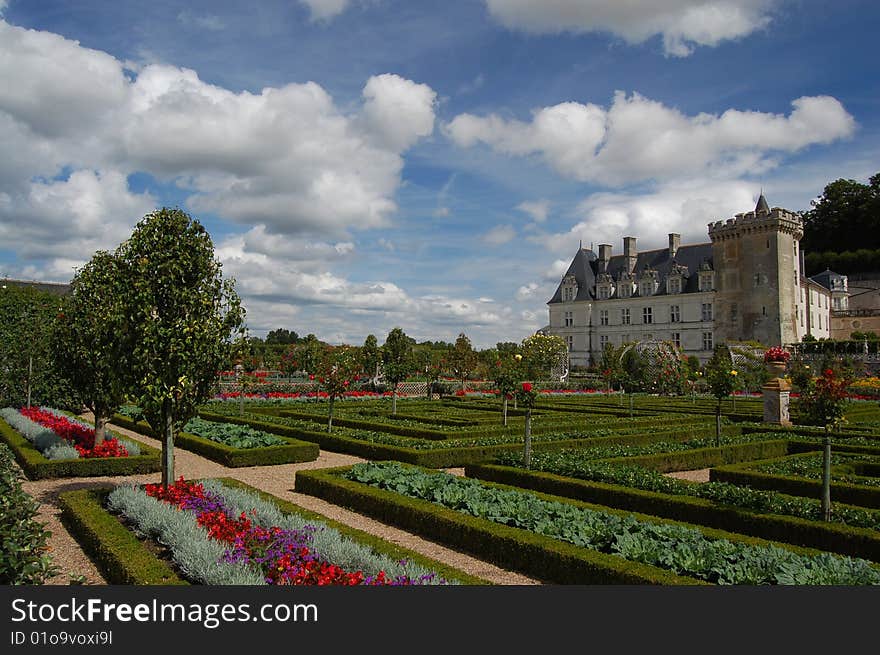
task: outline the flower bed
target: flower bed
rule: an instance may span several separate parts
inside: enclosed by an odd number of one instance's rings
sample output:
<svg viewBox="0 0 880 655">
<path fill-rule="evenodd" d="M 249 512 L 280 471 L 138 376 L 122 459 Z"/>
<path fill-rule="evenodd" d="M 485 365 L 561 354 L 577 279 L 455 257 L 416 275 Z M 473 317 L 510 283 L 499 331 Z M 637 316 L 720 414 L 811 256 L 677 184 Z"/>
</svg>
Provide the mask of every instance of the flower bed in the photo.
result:
<svg viewBox="0 0 880 655">
<path fill-rule="evenodd" d="M 269 433 L 245 426 L 209 421 L 196 417 L 187 422 L 183 429 L 188 433 L 235 448 L 244 449 L 281 445 L 285 445 L 290 442 Z"/>
<path fill-rule="evenodd" d="M 408 560 L 394 559 L 356 542 L 329 526 L 297 515 L 282 513 L 276 506 L 253 493 L 217 482 L 189 483 L 181 480 L 168 489 L 155 485 L 118 487 L 108 497 L 110 508 L 123 514 L 144 534 L 156 538 L 168 547 L 175 562 L 189 579 L 204 584 L 367 585 L 409 585 L 446 584 L 450 582 L 425 566 Z"/>
<path fill-rule="evenodd" d="M 542 498 L 533 493 L 499 488 L 448 474 L 423 471 L 395 463 L 366 463 L 352 466 L 344 476 L 349 480 L 388 490 L 405 497 L 425 500 L 483 520 L 514 527 L 586 548 L 718 584 L 880 584 L 880 571 L 865 560 L 837 556 L 827 553 L 803 554 L 771 544 L 708 537 L 695 527 L 650 521 Z"/>
<path fill-rule="evenodd" d="M 140 454 L 139 447 L 135 443 L 109 435 L 97 448 L 94 444 L 95 435 L 94 429 L 85 423 L 69 417 L 57 410 L 45 407 L 26 407 L 16 411 L 11 408 L 0 409 L 0 415 L 13 427 L 26 438 L 48 459 L 55 460 L 85 458 L 101 458 L 126 457 Z"/>
</svg>

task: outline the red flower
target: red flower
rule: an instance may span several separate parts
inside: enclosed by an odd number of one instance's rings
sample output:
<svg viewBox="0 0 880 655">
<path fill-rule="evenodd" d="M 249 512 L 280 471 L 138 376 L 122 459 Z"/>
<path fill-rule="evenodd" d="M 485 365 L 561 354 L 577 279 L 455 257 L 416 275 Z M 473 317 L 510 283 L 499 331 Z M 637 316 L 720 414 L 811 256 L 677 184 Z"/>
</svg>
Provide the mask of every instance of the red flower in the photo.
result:
<svg viewBox="0 0 880 655">
<path fill-rule="evenodd" d="M 522 390 L 525 392 L 531 392 L 532 390 L 532 384 L 528 382 L 523 382 L 522 385 Z"/>
</svg>

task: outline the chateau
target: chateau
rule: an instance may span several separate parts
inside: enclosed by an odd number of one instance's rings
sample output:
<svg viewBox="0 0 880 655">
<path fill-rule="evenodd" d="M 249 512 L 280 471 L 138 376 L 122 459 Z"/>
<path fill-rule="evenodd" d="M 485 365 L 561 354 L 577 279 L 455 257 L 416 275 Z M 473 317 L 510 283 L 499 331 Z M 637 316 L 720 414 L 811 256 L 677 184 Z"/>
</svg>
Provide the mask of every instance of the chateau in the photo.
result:
<svg viewBox="0 0 880 655">
<path fill-rule="evenodd" d="M 716 342 L 755 341 L 768 346 L 799 342 L 807 333 L 817 338 L 830 337 L 832 309 L 847 310 L 847 278 L 828 271 L 809 279 L 803 276 L 803 258 L 798 245 L 804 231 L 799 215 L 779 207 L 770 208 L 762 193 L 753 211 L 708 224 L 709 243 L 682 246 L 679 234 L 668 234 L 668 248 L 638 252 L 635 237 L 623 237 L 623 254 L 612 255 L 612 245 L 600 244 L 596 254 L 590 249 L 579 248 L 548 305 L 550 324 L 541 331 L 560 336 L 567 342 L 571 366 L 586 366 L 598 360 L 605 347 L 652 339 L 672 342 L 687 356 L 693 355 L 705 362 L 711 355 Z"/>
</svg>

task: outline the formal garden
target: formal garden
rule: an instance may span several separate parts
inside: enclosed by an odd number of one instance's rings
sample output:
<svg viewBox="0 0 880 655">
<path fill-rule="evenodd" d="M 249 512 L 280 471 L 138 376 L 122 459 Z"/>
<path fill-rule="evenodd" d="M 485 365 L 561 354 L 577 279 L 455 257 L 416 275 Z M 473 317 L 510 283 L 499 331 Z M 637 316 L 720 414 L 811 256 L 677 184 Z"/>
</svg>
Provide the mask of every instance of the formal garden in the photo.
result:
<svg viewBox="0 0 880 655">
<path fill-rule="evenodd" d="M 858 359 L 828 349 L 811 355 L 757 344 L 721 344 L 707 363 L 682 357 L 670 344 L 646 342 L 608 350 L 590 371 L 567 371 L 562 340 L 541 334 L 477 353 L 463 333 L 453 345 L 417 344 L 397 327 L 381 343 L 371 334 L 362 346 L 327 346 L 312 335 L 277 345 L 247 338 L 244 312 L 231 281 L 223 279 L 210 238 L 200 225 L 178 209 L 149 214 L 115 253 L 99 252 L 73 279 L 70 294 L 59 297 L 24 288 L 4 289 L 0 296 L 0 500 L 3 506 L 0 580 L 5 584 L 43 584 L 58 574 L 46 529 L 37 521 L 38 502 L 23 490 L 33 480 L 78 482 L 57 497 L 64 527 L 109 583 L 144 585 L 476 585 L 490 580 L 292 502 L 293 497 L 317 499 L 540 582 L 560 584 L 767 585 L 880 585 L 880 385 Z M 219 477 L 187 479 L 175 473 L 175 452 L 218 466 Z M 294 466 L 279 495 L 242 481 L 242 475 Z M 356 464 L 321 465 L 327 452 L 346 456 Z"/>
</svg>

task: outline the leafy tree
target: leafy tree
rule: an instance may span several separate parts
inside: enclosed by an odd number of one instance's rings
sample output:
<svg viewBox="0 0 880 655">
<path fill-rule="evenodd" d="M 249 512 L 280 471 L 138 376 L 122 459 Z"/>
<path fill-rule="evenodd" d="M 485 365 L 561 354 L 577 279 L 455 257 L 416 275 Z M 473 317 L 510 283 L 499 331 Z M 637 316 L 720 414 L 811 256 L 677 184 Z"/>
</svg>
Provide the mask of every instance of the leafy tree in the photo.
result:
<svg viewBox="0 0 880 655">
<path fill-rule="evenodd" d="M 496 342 L 496 348 L 499 356 L 506 355 L 513 355 L 519 352 L 520 345 L 514 342 Z"/>
<path fill-rule="evenodd" d="M 304 338 L 300 339 L 297 345 L 296 352 L 299 362 L 300 369 L 312 375 L 316 374 L 325 350 L 325 345 L 316 338 L 315 334 L 309 334 Z"/>
<path fill-rule="evenodd" d="M 526 371 L 526 375 L 531 379 L 540 379 L 549 377 L 553 368 L 566 359 L 567 353 L 567 347 L 565 342 L 561 337 L 554 335 L 547 335 L 538 333 L 523 340 L 521 350 Z"/>
<path fill-rule="evenodd" d="M 276 344 L 285 345 L 297 343 L 299 336 L 295 331 L 291 331 L 282 328 L 278 328 L 267 333 L 265 341 L 266 344 Z"/>
<path fill-rule="evenodd" d="M 502 418 L 504 427 L 508 425 L 508 400 L 513 397 L 518 388 L 518 384 L 522 377 L 521 363 L 512 356 L 507 356 L 499 359 L 493 369 L 492 376 L 495 385 L 502 399 Z"/>
<path fill-rule="evenodd" d="M 343 395 L 349 388 L 360 367 L 356 351 L 346 346 L 328 348 L 323 354 L 318 366 L 318 381 L 321 388 L 328 396 L 328 432 L 332 432 L 333 412 L 335 400 Z"/>
<path fill-rule="evenodd" d="M 526 408 L 524 435 L 524 455 L 523 457 L 525 469 L 530 469 L 531 457 L 531 414 L 537 399 L 537 394 L 533 389 L 532 384 L 524 381 L 516 392 L 516 396 L 519 404 Z"/>
<path fill-rule="evenodd" d="M 849 251 L 861 249 L 875 250 L 880 248 L 880 172 L 871 177 L 868 184 L 863 184 L 851 179 L 839 179 L 826 185 L 820 198 L 812 202 L 813 208 L 803 214 L 804 226 L 804 236 L 801 243 L 805 251 Z"/>
<path fill-rule="evenodd" d="M 813 380 L 801 394 L 799 404 L 801 420 L 808 424 L 822 426 L 824 430 L 822 504 L 823 516 L 826 521 L 831 521 L 831 502 L 830 495 L 831 473 L 831 430 L 843 423 L 846 407 L 849 402 L 847 395 L 847 388 L 852 380 L 845 375 L 839 375 L 831 368 L 825 368 L 819 378 Z"/>
<path fill-rule="evenodd" d="M 737 377 L 738 373 L 733 367 L 733 363 L 728 348 L 725 344 L 718 344 L 715 348 L 712 356 L 705 368 L 705 378 L 711 392 L 716 398 L 716 444 L 720 445 L 721 429 L 721 408 L 722 400 L 731 395 L 737 387 Z"/>
<path fill-rule="evenodd" d="M 123 403 L 131 381 L 126 376 L 129 368 L 126 362 L 122 336 L 126 329 L 124 306 L 127 290 L 121 275 L 118 257 L 105 251 L 98 251 L 86 265 L 77 272 L 72 281 L 70 293 L 63 300 L 62 310 L 58 316 L 53 342 L 53 354 L 57 363 L 94 416 L 96 446 L 104 441 L 107 423 L 115 412 Z"/>
<path fill-rule="evenodd" d="M 144 217 L 137 225 L 132 235 L 118 250 L 122 278 L 127 287 L 125 314 L 129 327 L 123 335 L 126 360 L 130 366 L 136 396 L 146 418 L 162 439 L 162 484 L 168 486 L 174 479 L 173 441 L 182 426 L 195 415 L 198 405 L 207 400 L 214 384 L 217 369 L 231 356 L 233 334 L 242 332 L 244 313 L 232 280 L 223 280 L 220 263 L 214 257 L 213 243 L 206 229 L 182 210 L 163 208 Z"/>
<path fill-rule="evenodd" d="M 52 355 L 53 332 L 57 315 L 61 309 L 62 299 L 56 294 L 4 281 L 0 287 L 0 406 L 12 406 L 19 407 L 29 404 L 46 405 L 76 411 L 82 408 L 82 402 Z"/>
<path fill-rule="evenodd" d="M 361 368 L 366 375 L 375 383 L 378 377 L 379 367 L 382 360 L 380 350 L 376 336 L 370 333 L 365 339 L 364 343 L 360 351 L 360 360 Z"/>
<path fill-rule="evenodd" d="M 397 388 L 399 383 L 403 381 L 413 372 L 414 368 L 412 353 L 412 341 L 398 326 L 390 331 L 382 348 L 383 373 L 386 379 L 392 385 L 392 415 L 396 415 L 397 401 Z"/>
<path fill-rule="evenodd" d="M 460 333 L 457 338 L 454 346 L 448 355 L 447 360 L 453 372 L 460 383 L 462 390 L 465 390 L 468 377 L 474 368 L 477 362 L 477 356 L 473 349 L 470 339 L 464 333 Z"/>
</svg>

